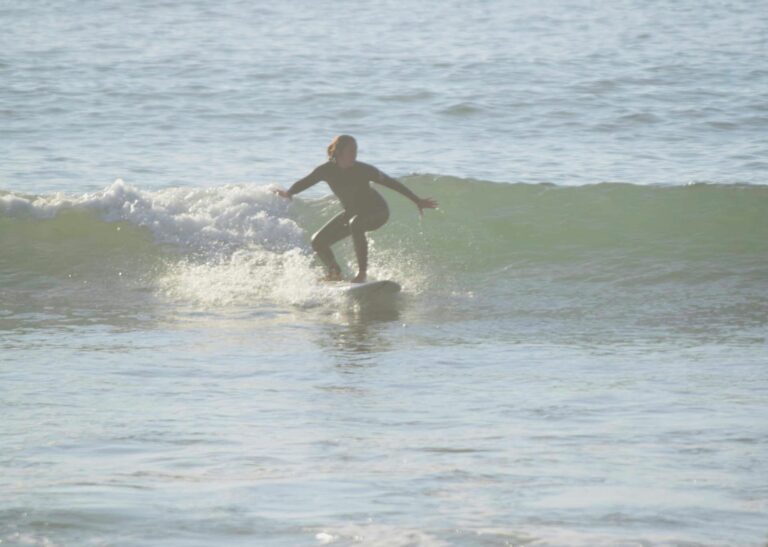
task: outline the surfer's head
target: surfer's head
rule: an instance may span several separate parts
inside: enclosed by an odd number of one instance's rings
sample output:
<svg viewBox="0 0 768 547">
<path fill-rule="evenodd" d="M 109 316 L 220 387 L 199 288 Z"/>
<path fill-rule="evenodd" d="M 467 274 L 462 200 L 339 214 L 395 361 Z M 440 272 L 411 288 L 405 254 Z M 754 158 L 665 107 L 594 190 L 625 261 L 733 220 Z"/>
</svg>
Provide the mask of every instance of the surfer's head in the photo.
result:
<svg viewBox="0 0 768 547">
<path fill-rule="evenodd" d="M 339 135 L 334 138 L 327 149 L 329 160 L 334 162 L 342 168 L 347 168 L 354 164 L 356 160 L 357 150 L 357 144 L 355 138 L 349 135 Z"/>
</svg>

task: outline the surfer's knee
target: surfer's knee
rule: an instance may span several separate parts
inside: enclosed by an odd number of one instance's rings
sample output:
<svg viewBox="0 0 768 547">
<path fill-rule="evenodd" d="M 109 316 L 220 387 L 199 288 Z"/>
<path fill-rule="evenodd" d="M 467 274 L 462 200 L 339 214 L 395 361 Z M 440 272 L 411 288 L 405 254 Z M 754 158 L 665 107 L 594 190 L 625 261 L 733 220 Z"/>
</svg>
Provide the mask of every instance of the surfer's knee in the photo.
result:
<svg viewBox="0 0 768 547">
<path fill-rule="evenodd" d="M 318 250 L 326 247 L 322 240 L 322 236 L 321 231 L 319 231 L 312 235 L 311 239 L 311 243 L 313 250 L 318 251 Z"/>
<path fill-rule="evenodd" d="M 385 209 L 372 214 L 366 215 L 359 214 L 353 217 L 350 221 L 349 225 L 352 232 L 362 233 L 378 229 L 387 222 L 389 215 L 388 210 Z"/>
<path fill-rule="evenodd" d="M 389 217 L 389 212 L 388 208 L 385 208 L 372 215 L 369 221 L 369 226 L 368 230 L 375 230 L 380 228 L 388 221 Z"/>
<path fill-rule="evenodd" d="M 356 215 L 350 219 L 349 224 L 350 230 L 354 236 L 355 233 L 365 233 L 364 221 L 362 219 L 361 215 Z"/>
</svg>

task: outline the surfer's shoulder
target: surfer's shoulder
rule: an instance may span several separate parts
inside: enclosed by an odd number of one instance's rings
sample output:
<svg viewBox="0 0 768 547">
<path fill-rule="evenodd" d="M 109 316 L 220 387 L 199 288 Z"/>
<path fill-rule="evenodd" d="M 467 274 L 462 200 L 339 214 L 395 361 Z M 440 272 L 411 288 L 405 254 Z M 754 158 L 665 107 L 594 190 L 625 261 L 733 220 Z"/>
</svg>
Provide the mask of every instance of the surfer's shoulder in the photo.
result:
<svg viewBox="0 0 768 547">
<path fill-rule="evenodd" d="M 356 166 L 360 172 L 364 173 L 368 180 L 376 181 L 380 178 L 380 173 L 379 169 L 374 166 L 370 164 L 357 161 Z"/>
<path fill-rule="evenodd" d="M 313 177 L 319 180 L 327 180 L 327 176 L 331 173 L 334 166 L 332 162 L 329 161 L 319 165 L 314 169 L 312 173 Z"/>
</svg>

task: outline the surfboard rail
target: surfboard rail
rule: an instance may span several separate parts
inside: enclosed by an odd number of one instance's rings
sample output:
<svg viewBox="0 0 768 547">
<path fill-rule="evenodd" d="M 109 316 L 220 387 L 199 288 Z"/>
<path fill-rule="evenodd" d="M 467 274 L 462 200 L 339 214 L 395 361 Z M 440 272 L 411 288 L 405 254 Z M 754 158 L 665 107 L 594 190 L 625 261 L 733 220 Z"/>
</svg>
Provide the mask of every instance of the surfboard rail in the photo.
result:
<svg viewBox="0 0 768 547">
<path fill-rule="evenodd" d="M 351 297 L 362 298 L 377 296 L 390 296 L 398 294 L 402 289 L 400 284 L 391 280 L 374 280 L 361 283 L 352 283 L 346 282 L 337 286 L 338 290 Z"/>
</svg>

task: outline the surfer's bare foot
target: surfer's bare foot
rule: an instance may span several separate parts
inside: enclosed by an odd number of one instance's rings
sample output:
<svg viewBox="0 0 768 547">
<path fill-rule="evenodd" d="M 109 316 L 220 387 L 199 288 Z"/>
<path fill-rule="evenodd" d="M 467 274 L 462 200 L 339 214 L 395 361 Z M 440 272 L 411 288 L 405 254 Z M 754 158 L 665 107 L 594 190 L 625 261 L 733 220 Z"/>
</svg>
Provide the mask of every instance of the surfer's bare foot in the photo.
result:
<svg viewBox="0 0 768 547">
<path fill-rule="evenodd" d="M 362 272 L 357 274 L 351 281 L 353 283 L 364 283 L 366 280 L 367 274 Z"/>
<path fill-rule="evenodd" d="M 329 282 L 343 281 L 342 280 L 342 275 L 340 270 L 335 269 L 330 271 L 329 272 L 323 280 Z"/>
</svg>

